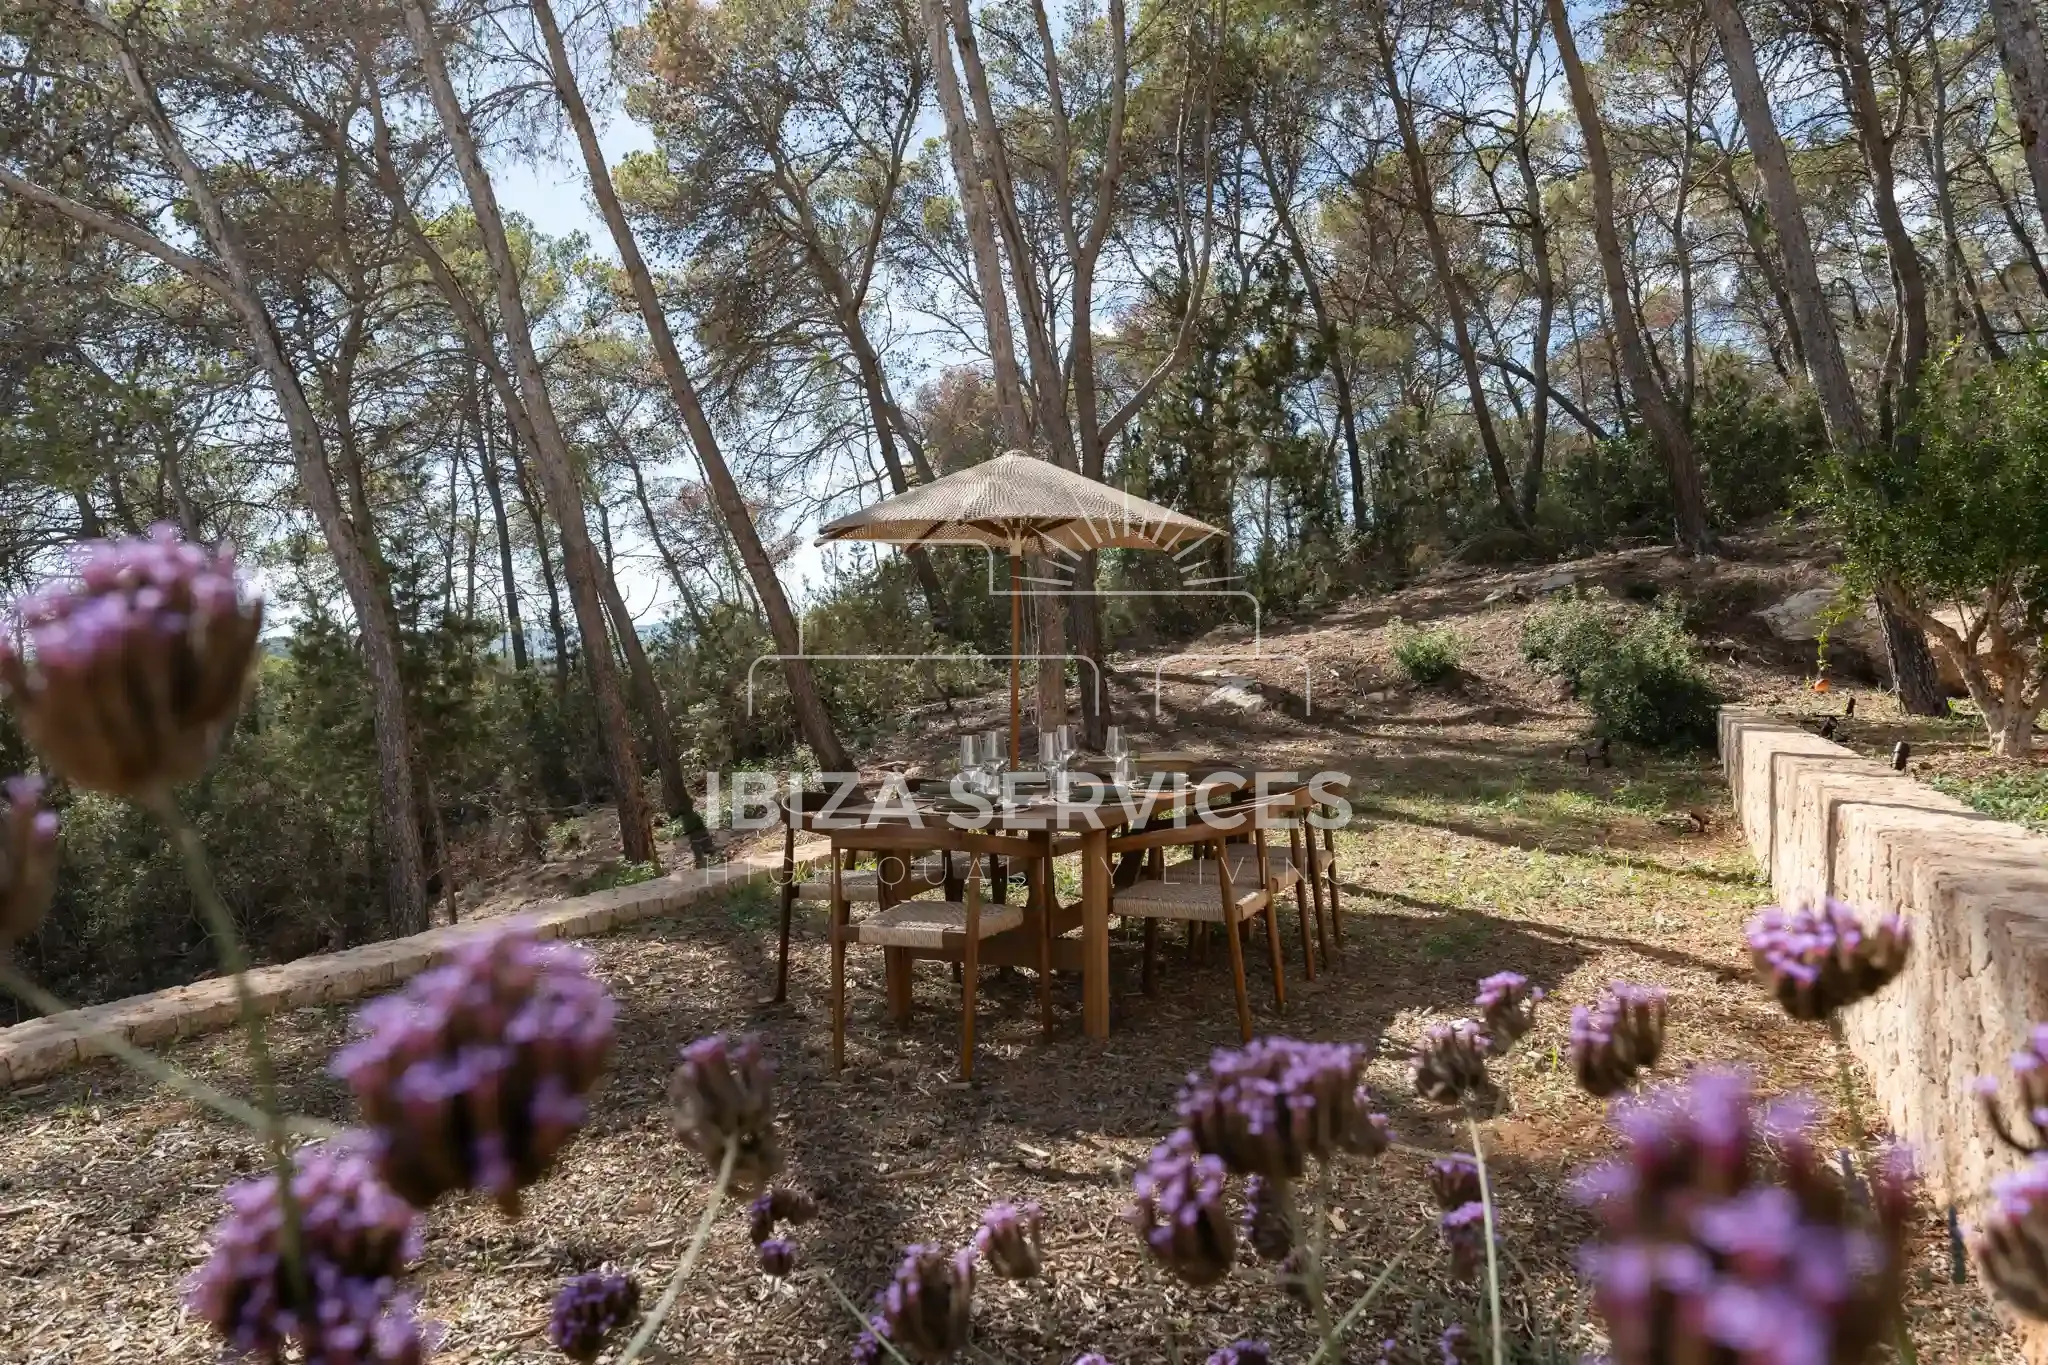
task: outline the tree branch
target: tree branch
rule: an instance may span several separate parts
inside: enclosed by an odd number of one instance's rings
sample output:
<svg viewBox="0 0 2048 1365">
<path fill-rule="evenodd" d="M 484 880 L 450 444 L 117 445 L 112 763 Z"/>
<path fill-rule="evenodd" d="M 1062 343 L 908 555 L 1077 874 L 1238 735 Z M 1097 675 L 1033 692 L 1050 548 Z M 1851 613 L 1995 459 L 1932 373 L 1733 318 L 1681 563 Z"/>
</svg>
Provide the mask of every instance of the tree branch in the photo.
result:
<svg viewBox="0 0 2048 1365">
<path fill-rule="evenodd" d="M 178 250 L 147 230 L 29 181 L 0 165 L 0 188 L 24 200 L 61 215 L 89 229 L 137 248 L 198 281 L 226 298 L 232 297 L 232 290 L 225 276 L 205 261 Z"/>
</svg>

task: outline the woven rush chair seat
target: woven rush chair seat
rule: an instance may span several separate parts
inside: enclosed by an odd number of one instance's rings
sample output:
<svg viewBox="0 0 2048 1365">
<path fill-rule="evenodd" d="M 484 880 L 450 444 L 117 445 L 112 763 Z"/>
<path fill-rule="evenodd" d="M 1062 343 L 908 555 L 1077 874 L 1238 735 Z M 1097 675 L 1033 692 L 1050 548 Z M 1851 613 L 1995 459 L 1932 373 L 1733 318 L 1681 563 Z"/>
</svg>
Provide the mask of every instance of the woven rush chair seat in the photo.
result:
<svg viewBox="0 0 2048 1365">
<path fill-rule="evenodd" d="M 1131 886 L 1114 891 L 1113 913 L 1125 916 L 1216 923 L 1226 922 L 1219 885 L 1213 870 L 1200 877 L 1174 877 L 1201 863 L 1183 863 L 1166 870 L 1170 880 L 1141 879 Z M 1239 918 L 1247 918 L 1259 911 L 1268 901 L 1268 888 L 1260 882 L 1255 861 L 1242 873 L 1233 863 L 1232 890 Z"/>
<path fill-rule="evenodd" d="M 853 940 L 862 944 L 895 947 L 952 950 L 962 949 L 966 942 L 967 907 L 964 902 L 937 900 L 904 901 L 850 925 Z M 987 902 L 980 907 L 977 919 L 978 937 L 985 939 L 1021 926 L 1024 919 L 1022 908 Z"/>
</svg>

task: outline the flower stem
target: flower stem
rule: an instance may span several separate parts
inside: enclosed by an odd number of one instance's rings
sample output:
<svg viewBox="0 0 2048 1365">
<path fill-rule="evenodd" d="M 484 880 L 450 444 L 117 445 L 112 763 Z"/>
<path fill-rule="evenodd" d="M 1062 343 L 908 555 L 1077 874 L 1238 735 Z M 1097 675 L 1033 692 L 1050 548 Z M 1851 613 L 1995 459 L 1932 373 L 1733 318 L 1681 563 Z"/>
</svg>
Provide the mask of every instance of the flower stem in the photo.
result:
<svg viewBox="0 0 2048 1365">
<path fill-rule="evenodd" d="M 739 1142 L 728 1140 L 716 1181 L 691 1241 L 656 1306 L 643 1322 L 617 1361 L 617 1365 L 629 1365 L 644 1353 L 672 1310 L 680 1291 L 707 1243 L 713 1223 L 728 1190 L 739 1147 Z"/>
<path fill-rule="evenodd" d="M 1325 1159 L 1319 1165 L 1312 1234 L 1308 1241 L 1307 1288 L 1320 1335 L 1327 1338 L 1333 1330 L 1325 1289 L 1327 1281 L 1326 1260 L 1328 1241 L 1327 1234 L 1331 1185 L 1329 1160 Z"/>
<path fill-rule="evenodd" d="M 828 1271 L 820 1270 L 818 1276 L 864 1332 L 869 1330 L 869 1321 L 840 1288 Z M 891 1359 L 899 1365 L 910 1365 L 889 1338 L 878 1334 L 876 1339 Z"/>
<path fill-rule="evenodd" d="M 1341 1352 L 1343 1343 L 1358 1319 L 1384 1289 L 1409 1252 L 1431 1227 L 1425 1224 L 1413 1233 L 1402 1247 L 1388 1262 L 1378 1277 L 1327 1333 L 1308 1365 L 1321 1365 L 1332 1357 L 1333 1352 Z"/>
<path fill-rule="evenodd" d="M 131 1043 L 120 1034 L 82 1020 L 73 1026 L 76 1032 L 134 1070 L 181 1093 L 185 1097 L 259 1133 L 267 1132 L 273 1120 L 260 1110 L 181 1071 Z M 40 987 L 4 955 L 0 955 L 0 985 L 48 1017 L 74 1011 L 74 1007 Z M 343 1131 L 339 1126 L 300 1114 L 279 1119 L 288 1134 L 316 1138 L 332 1137 Z"/>
<path fill-rule="evenodd" d="M 1483 1143 L 1477 1118 L 1468 1111 L 1467 1117 L 1473 1144 L 1474 1158 L 1480 1181 L 1486 1243 L 1489 1305 L 1491 1321 L 1493 1365 L 1506 1365 L 1496 1230 L 1495 1208 L 1489 1171 L 1484 1156 Z"/>
<path fill-rule="evenodd" d="M 184 818 L 172 794 L 166 789 L 142 801 L 163 824 L 172 841 L 215 944 L 223 968 L 230 976 L 264 1123 L 261 1128 L 278 1181 L 285 1261 L 299 1294 L 309 1302 L 311 1290 L 304 1263 L 301 1212 L 293 1187 L 294 1165 L 287 1143 L 274 1066 L 261 1016 L 247 982 L 249 962 L 234 925 L 233 917 L 218 891 L 197 830 Z"/>
</svg>

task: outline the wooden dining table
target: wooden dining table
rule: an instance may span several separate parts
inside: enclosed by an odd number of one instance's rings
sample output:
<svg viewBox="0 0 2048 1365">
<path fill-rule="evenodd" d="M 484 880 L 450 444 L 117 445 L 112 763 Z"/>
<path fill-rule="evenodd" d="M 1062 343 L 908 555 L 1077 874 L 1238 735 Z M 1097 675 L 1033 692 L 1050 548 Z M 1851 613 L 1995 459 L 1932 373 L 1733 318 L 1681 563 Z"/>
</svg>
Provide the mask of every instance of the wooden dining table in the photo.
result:
<svg viewBox="0 0 2048 1365">
<path fill-rule="evenodd" d="M 1177 786 L 1141 784 L 1127 789 L 1106 786 L 1100 799 L 1053 800 L 1049 793 L 998 804 L 985 814 L 922 793 L 868 800 L 857 797 L 817 816 L 811 827 L 817 832 L 868 825 L 902 828 L 945 828 L 1034 835 L 1031 852 L 1040 857 L 1077 853 L 1081 861 L 1081 895 L 1078 904 L 1062 905 L 1048 882 L 1044 905 L 1053 916 L 1053 968 L 1080 972 L 1083 985 L 1083 1029 L 1089 1039 L 1105 1040 L 1110 1032 L 1110 935 L 1113 878 L 1108 841 L 1117 831 L 1223 798 L 1247 785 L 1248 777 L 1236 772 L 1224 772 Z M 985 940 L 978 956 L 984 965 L 1035 966 L 1036 920 L 1029 913 L 1023 926 Z M 914 958 L 948 960 L 942 952 L 903 950 L 888 966 L 891 1012 L 908 1006 L 908 962 Z M 1080 942 L 1065 936 L 1079 920 Z"/>
</svg>

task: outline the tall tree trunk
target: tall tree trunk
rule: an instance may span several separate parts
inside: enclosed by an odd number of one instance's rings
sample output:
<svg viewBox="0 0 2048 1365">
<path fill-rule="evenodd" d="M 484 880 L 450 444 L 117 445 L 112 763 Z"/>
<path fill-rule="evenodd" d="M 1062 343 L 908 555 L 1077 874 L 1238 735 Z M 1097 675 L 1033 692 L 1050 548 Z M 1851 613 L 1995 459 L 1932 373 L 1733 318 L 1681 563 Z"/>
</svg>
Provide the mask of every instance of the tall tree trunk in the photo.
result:
<svg viewBox="0 0 2048 1365">
<path fill-rule="evenodd" d="M 1743 225 L 1744 238 L 1757 272 L 1764 279 L 1783 330 L 1793 367 L 1804 373 L 1806 369 L 1804 346 L 1800 336 L 1798 318 L 1785 282 L 1782 266 L 1769 246 L 1767 213 L 1743 193 L 1735 177 L 1733 156 L 1722 160 L 1721 182 L 1730 205 Z"/>
<path fill-rule="evenodd" d="M 1823 292 L 1809 234 L 1787 156 L 1760 77 L 1748 28 L 1733 0 L 1703 0 L 1721 39 L 1733 94 L 1763 182 L 1811 377 L 1833 445 L 1848 459 L 1860 459 L 1869 446 L 1869 433 Z M 1912 623 L 1895 593 L 1879 590 L 1877 597 L 1900 706 L 1912 714 L 1938 715 L 1947 713 L 1937 669 L 1923 633 Z"/>
<path fill-rule="evenodd" d="M 629 449 L 622 454 L 632 479 L 636 502 L 641 511 L 651 540 L 682 600 L 693 629 L 700 641 L 707 634 L 708 624 L 695 594 L 678 560 L 662 532 L 647 492 L 644 475 Z"/>
<path fill-rule="evenodd" d="M 1375 35 L 1382 73 L 1397 122 L 1417 212 L 1428 245 L 1443 304 L 1452 326 L 1455 346 L 1464 375 L 1475 422 L 1497 500 L 1505 520 L 1516 530 L 1529 531 L 1495 428 L 1461 294 L 1461 289 L 1435 207 L 1433 184 L 1415 124 L 1412 103 L 1401 87 L 1392 38 L 1383 14 L 1377 18 Z"/>
<path fill-rule="evenodd" d="M 867 334 L 862 316 L 862 301 L 833 258 L 815 214 L 807 188 L 784 158 L 779 129 L 768 127 L 763 134 L 783 195 L 796 213 L 799 244 L 809 262 L 850 351 L 866 399 L 879 452 L 893 493 L 901 496 L 910 486 L 897 440 L 896 425 L 902 417 L 889 398 L 883 365 Z M 903 549 L 936 628 L 943 634 L 952 634 L 951 611 L 928 550 L 920 544 Z M 929 482 L 934 475 L 913 449 L 921 480 Z"/>
<path fill-rule="evenodd" d="M 992 216 L 953 57 L 944 0 L 920 0 L 934 72 L 934 87 L 945 123 L 949 152 L 962 203 L 963 219 L 974 265 L 1005 442 L 1014 450 L 1029 451 L 1032 445 L 1032 432 L 1027 413 Z"/>
<path fill-rule="evenodd" d="M 607 560 L 599 565 L 600 588 L 652 738 L 666 814 L 681 823 L 690 843 L 694 862 L 701 868 L 715 852 L 706 824 L 694 807 L 680 760 L 666 704 L 644 646 Z"/>
<path fill-rule="evenodd" d="M 1364 465 L 1355 420 L 1349 372 L 1343 358 L 1338 331 L 1289 202 L 1289 194 L 1263 141 L 1254 137 L 1253 144 L 1287 250 L 1298 272 L 1326 354 L 1338 408 L 1340 430 L 1346 451 L 1351 488 L 1354 529 L 1362 536 L 1367 532 L 1370 515 Z"/>
<path fill-rule="evenodd" d="M 1986 309 L 1958 227 L 1947 148 L 1947 123 L 1949 115 L 1946 81 L 1937 36 L 1930 25 L 1926 40 L 1928 91 L 1931 107 L 1926 114 L 1926 156 L 1944 243 L 1944 289 L 1950 305 L 1952 335 L 1963 335 L 1967 320 L 1974 323 L 1980 343 L 1989 359 L 2003 361 L 2005 352 Z"/>
<path fill-rule="evenodd" d="M 492 509 L 507 622 L 515 671 L 524 672 L 531 666 L 519 606 L 519 595 L 513 551 L 503 497 L 496 451 L 489 435 L 492 429 L 487 396 L 480 394 L 473 363 L 467 370 L 466 397 L 471 406 L 476 437 L 476 456 Z"/>
<path fill-rule="evenodd" d="M 623 854 L 628 862 L 651 863 L 658 859 L 622 691 L 610 652 L 595 553 L 591 545 L 573 465 L 557 422 L 531 335 L 524 302 L 493 186 L 449 76 L 426 0 L 405 0 L 407 25 L 430 93 L 463 179 L 493 275 L 501 321 L 523 403 L 538 437 L 534 455 L 543 490 L 561 536 L 572 605 L 583 640 L 588 675 L 614 785 Z"/>
<path fill-rule="evenodd" d="M 591 119 L 574 76 L 560 30 L 548 0 L 531 0 L 532 10 L 547 47 L 553 87 L 577 137 L 591 189 L 617 249 L 660 368 L 704 470 L 716 505 L 737 547 L 776 642 L 799 727 L 826 771 L 846 771 L 850 763 L 819 695 L 802 648 L 798 623 L 683 363 L 648 268 L 619 201 Z M 410 0 L 415 11 L 421 0 Z"/>
<path fill-rule="evenodd" d="M 1832 441 L 1845 452 L 1858 453 L 1869 445 L 1869 427 L 1856 399 L 1851 376 L 1823 290 L 1808 229 L 1785 147 L 1778 131 L 1758 69 L 1749 30 L 1734 0 L 1703 0 L 1719 34 L 1734 97 L 1763 186 L 1809 373 Z"/>
<path fill-rule="evenodd" d="M 1819 38 L 1834 53 L 1845 98 L 1871 180 L 1873 206 L 1883 237 L 1893 281 L 1896 314 L 1901 332 L 1897 409 L 1891 416 L 1891 427 L 1897 432 L 1909 427 L 1929 346 L 1925 271 L 1916 246 L 1901 213 L 1896 192 L 1892 140 L 1879 102 L 1868 54 L 1869 42 L 1860 0 L 1851 0 L 1841 7 L 1841 27 L 1836 29 L 1824 19 L 1816 25 Z"/>
<path fill-rule="evenodd" d="M 2022 147 L 2035 190 L 2036 202 L 2043 221 L 2048 223 L 2048 140 L 2048 56 L 2044 50 L 2037 0 L 1990 0 L 1989 6 L 2000 55 L 2011 92 L 2011 101 Z"/>
<path fill-rule="evenodd" d="M 122 71 L 142 119 L 191 196 L 199 229 L 221 265 L 218 273 L 159 242 L 145 247 L 216 292 L 241 321 L 249 335 L 252 355 L 269 382 L 285 420 L 299 487 L 321 530 L 358 620 L 371 689 L 371 718 L 377 762 L 386 905 L 393 927 L 402 934 L 428 927 L 407 705 L 398 646 L 379 607 L 369 563 L 344 511 L 334 485 L 318 420 L 265 303 L 238 227 L 227 217 L 199 166 L 191 158 L 136 57 L 118 31 L 110 28 Z M 0 186 L 98 229 L 98 214 L 32 186 L 0 168 Z"/>
<path fill-rule="evenodd" d="M 1528 449 L 1524 464 L 1521 492 L 1521 505 L 1524 518 L 1533 525 L 1544 478 L 1550 410 L 1549 355 L 1558 293 L 1552 267 L 1549 231 L 1525 125 L 1524 134 L 1516 139 L 1515 150 L 1530 219 L 1528 248 L 1534 264 L 1539 312 L 1531 342 L 1532 395 Z M 1518 108 L 1526 108 L 1525 92 L 1518 91 Z"/>
<path fill-rule="evenodd" d="M 1584 141 L 1593 190 L 1593 227 L 1614 321 L 1616 338 L 1638 412 L 1663 458 L 1671 487 L 1679 548 L 1691 554 L 1708 554 L 1714 549 L 1697 462 L 1690 437 L 1651 368 L 1629 295 L 1622 249 L 1617 228 L 1613 178 L 1597 104 L 1570 29 L 1565 0 L 1545 0 Z"/>
<path fill-rule="evenodd" d="M 521 457 L 521 444 L 516 441 L 511 447 L 516 485 L 534 535 L 536 551 L 548 604 L 549 627 L 554 646 L 554 687 L 558 701 L 566 699 L 571 661 L 571 648 L 561 607 L 560 595 L 549 545 L 546 520 Z"/>
</svg>

